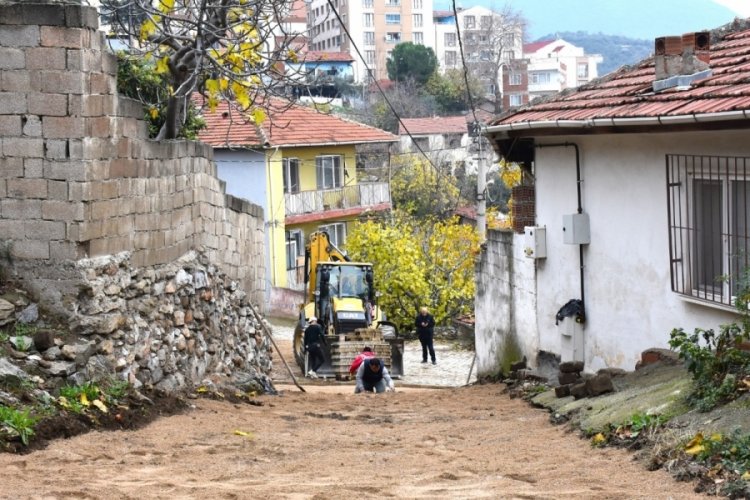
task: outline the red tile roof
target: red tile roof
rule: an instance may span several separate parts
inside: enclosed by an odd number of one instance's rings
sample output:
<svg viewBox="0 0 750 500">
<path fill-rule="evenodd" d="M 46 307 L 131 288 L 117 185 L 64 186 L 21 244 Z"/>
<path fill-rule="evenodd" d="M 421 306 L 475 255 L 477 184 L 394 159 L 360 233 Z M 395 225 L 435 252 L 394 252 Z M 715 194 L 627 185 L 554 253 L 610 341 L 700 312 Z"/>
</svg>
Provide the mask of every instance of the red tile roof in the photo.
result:
<svg viewBox="0 0 750 500">
<path fill-rule="evenodd" d="M 536 52 L 542 48 L 556 41 L 554 40 L 548 40 L 544 41 L 539 41 L 526 44 L 523 45 L 523 54 L 527 54 Z"/>
<path fill-rule="evenodd" d="M 541 101 L 537 100 L 498 118 L 491 124 L 490 132 L 536 128 L 586 127 L 650 124 L 684 123 L 706 119 L 743 119 L 750 120 L 750 97 L 750 20 L 740 20 L 713 33 L 709 54 L 711 74 L 691 82 L 685 88 L 675 87 L 657 92 L 652 88 L 655 78 L 655 66 L 653 56 L 634 67 L 625 67 L 581 87 L 560 93 Z"/>
<path fill-rule="evenodd" d="M 399 128 L 399 135 L 406 135 L 407 131 L 413 135 L 442 134 L 467 133 L 467 117 L 463 115 L 458 116 L 439 116 L 423 118 L 403 118 L 402 123 Z"/>
<path fill-rule="evenodd" d="M 308 51 L 302 56 L 305 61 L 310 62 L 322 61 L 343 62 L 351 62 L 355 60 L 348 52 L 337 52 L 315 51 Z"/>
<path fill-rule="evenodd" d="M 271 98 L 269 106 L 260 106 L 268 113 L 266 118 L 258 127 L 235 110 L 231 110 L 226 102 L 222 102 L 213 113 L 205 110 L 203 114 L 207 127 L 199 133 L 199 140 L 218 148 L 231 146 L 254 147 L 290 147 L 398 142 L 397 136 L 379 129 L 320 112 L 308 107 L 291 103 L 277 98 Z"/>
</svg>

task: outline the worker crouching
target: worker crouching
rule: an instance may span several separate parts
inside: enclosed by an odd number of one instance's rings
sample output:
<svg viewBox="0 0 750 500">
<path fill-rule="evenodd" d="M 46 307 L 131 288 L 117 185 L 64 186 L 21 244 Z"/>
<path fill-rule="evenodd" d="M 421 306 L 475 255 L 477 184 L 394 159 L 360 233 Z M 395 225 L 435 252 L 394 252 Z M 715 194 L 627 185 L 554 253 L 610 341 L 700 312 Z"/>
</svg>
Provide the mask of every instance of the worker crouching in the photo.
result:
<svg viewBox="0 0 750 500">
<path fill-rule="evenodd" d="M 388 391 L 394 391 L 395 387 L 392 379 L 382 360 L 376 357 L 365 360 L 357 369 L 355 393 L 368 392 L 373 392 L 380 393 Z"/>
</svg>

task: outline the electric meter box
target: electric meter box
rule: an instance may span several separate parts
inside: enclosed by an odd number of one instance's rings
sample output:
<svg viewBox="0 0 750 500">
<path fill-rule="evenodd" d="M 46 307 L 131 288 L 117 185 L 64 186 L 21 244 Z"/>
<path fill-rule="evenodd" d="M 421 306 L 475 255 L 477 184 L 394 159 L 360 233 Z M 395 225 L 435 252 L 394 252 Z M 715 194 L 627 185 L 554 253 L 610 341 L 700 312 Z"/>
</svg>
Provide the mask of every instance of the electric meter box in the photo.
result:
<svg viewBox="0 0 750 500">
<path fill-rule="evenodd" d="M 585 213 L 575 214 L 563 215 L 563 242 L 566 244 L 590 244 L 590 233 L 589 216 Z"/>
<path fill-rule="evenodd" d="M 526 226 L 524 229 L 525 237 L 524 252 L 526 257 L 535 259 L 546 258 L 546 227 L 530 226 Z"/>
</svg>

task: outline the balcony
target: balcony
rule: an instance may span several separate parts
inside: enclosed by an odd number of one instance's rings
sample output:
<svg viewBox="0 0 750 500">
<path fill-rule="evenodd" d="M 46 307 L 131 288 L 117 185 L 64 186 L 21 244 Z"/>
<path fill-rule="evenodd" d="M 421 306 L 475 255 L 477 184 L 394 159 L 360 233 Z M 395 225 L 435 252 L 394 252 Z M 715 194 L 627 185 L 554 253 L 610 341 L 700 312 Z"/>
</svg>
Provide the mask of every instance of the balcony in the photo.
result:
<svg viewBox="0 0 750 500">
<path fill-rule="evenodd" d="M 310 214 L 322 214 L 326 212 L 344 210 L 353 214 L 363 211 L 368 208 L 376 207 L 391 203 L 389 185 L 388 183 L 377 183 L 368 182 L 339 188 L 323 190 L 305 191 L 297 193 L 285 193 L 285 213 L 286 217 Z"/>
</svg>

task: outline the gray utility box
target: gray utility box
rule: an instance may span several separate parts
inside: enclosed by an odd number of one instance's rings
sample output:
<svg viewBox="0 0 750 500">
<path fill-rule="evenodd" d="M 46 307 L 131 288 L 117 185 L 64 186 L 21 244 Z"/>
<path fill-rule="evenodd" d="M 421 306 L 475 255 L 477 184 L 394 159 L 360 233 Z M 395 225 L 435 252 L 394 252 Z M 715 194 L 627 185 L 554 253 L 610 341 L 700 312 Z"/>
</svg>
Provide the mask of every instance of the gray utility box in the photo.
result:
<svg viewBox="0 0 750 500">
<path fill-rule="evenodd" d="M 565 244 L 590 244 L 590 235 L 589 216 L 585 213 L 575 214 L 563 215 L 563 240 Z"/>
</svg>

